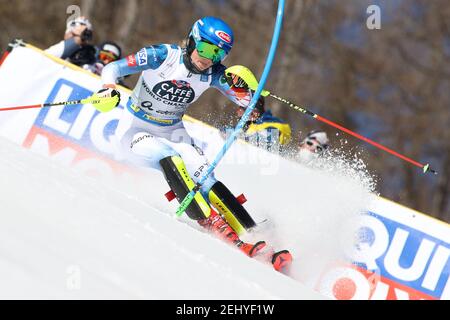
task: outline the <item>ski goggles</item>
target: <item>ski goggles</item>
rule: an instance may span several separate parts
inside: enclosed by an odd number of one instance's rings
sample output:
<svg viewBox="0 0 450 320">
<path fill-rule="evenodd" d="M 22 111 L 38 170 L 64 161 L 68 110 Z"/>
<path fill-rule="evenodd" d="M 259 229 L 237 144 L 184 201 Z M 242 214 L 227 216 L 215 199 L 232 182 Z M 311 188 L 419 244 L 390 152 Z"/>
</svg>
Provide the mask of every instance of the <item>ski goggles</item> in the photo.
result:
<svg viewBox="0 0 450 320">
<path fill-rule="evenodd" d="M 227 54 L 224 49 L 219 48 L 218 46 L 204 40 L 203 40 L 196 42 L 196 48 L 199 56 L 210 60 L 215 64 L 220 62 L 225 58 Z"/>
<path fill-rule="evenodd" d="M 113 61 L 115 61 L 119 58 L 115 54 L 109 51 L 103 51 L 103 50 L 99 52 L 99 58 L 105 65 Z"/>
<path fill-rule="evenodd" d="M 317 153 L 319 153 L 328 148 L 328 145 L 323 145 L 318 142 L 316 138 L 307 138 L 305 141 L 305 143 L 310 147 L 315 149 L 313 150 Z"/>
</svg>

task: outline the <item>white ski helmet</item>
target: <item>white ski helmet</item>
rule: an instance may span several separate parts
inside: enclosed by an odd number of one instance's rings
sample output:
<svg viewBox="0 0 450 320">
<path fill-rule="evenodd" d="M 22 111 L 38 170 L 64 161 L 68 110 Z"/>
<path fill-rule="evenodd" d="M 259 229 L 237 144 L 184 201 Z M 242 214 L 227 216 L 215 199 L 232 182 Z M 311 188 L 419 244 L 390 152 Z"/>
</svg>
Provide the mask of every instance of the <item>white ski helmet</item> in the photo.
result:
<svg viewBox="0 0 450 320">
<path fill-rule="evenodd" d="M 306 137 L 301 143 L 303 146 L 303 144 L 307 144 L 310 146 L 316 145 L 316 152 L 320 152 L 329 147 L 329 140 L 325 131 L 319 130 L 314 130 L 310 132 L 309 132 Z"/>
</svg>

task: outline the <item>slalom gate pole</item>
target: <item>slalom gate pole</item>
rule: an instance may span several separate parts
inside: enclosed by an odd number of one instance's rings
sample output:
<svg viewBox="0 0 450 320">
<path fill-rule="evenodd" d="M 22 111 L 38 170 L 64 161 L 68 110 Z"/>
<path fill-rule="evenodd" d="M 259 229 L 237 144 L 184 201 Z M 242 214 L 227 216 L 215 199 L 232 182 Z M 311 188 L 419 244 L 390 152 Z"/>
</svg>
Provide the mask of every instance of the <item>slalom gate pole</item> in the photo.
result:
<svg viewBox="0 0 450 320">
<path fill-rule="evenodd" d="M 256 91 L 249 105 L 231 135 L 229 136 L 221 150 L 202 176 L 193 189 L 184 198 L 176 212 L 176 216 L 180 217 L 192 201 L 194 197 L 208 177 L 214 170 L 227 151 L 231 146 L 247 121 L 256 104 L 257 101 L 263 89 L 271 68 L 277 47 L 282 24 L 285 4 L 285 0 L 279 0 L 278 4 L 277 15 L 271 45 L 261 79 Z"/>
<path fill-rule="evenodd" d="M 317 120 L 327 124 L 336 128 L 370 144 L 395 156 L 412 164 L 422 169 L 424 173 L 431 172 L 429 173 L 438 174 L 435 170 L 431 169 L 429 164 L 424 164 L 420 163 L 397 152 L 374 141 L 370 139 L 352 131 L 334 122 L 312 112 L 285 99 L 274 94 L 270 93 L 269 96 L 282 102 L 286 104 L 291 108 L 297 111 L 310 116 Z"/>
</svg>

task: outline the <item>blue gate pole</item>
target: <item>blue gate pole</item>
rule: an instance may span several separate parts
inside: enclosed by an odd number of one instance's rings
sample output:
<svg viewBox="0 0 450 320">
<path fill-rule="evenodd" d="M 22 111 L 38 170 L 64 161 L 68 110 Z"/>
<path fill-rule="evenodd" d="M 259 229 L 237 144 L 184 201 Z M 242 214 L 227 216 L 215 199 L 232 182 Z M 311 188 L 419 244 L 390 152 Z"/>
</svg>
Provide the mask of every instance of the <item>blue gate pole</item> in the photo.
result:
<svg viewBox="0 0 450 320">
<path fill-rule="evenodd" d="M 270 49 L 263 72 L 261 79 L 249 105 L 232 133 L 228 138 L 214 160 L 207 169 L 194 188 L 184 198 L 176 212 L 176 215 L 179 216 L 183 213 L 192 201 L 194 197 L 208 177 L 214 170 L 221 160 L 229 148 L 230 148 L 245 124 L 248 120 L 264 87 L 270 71 L 275 55 L 281 30 L 284 12 L 285 0 L 279 0 L 278 5 L 276 21 Z"/>
</svg>

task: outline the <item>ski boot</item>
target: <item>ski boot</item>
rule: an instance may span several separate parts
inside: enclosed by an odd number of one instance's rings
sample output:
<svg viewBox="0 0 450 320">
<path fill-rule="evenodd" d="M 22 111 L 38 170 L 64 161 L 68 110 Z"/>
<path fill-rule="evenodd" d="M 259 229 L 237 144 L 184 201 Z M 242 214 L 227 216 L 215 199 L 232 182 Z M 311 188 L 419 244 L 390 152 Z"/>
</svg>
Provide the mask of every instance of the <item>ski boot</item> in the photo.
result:
<svg viewBox="0 0 450 320">
<path fill-rule="evenodd" d="M 208 197 L 212 205 L 219 210 L 220 214 L 214 211 L 201 193 L 196 193 L 195 197 L 186 210 L 188 217 L 196 221 L 202 226 L 207 229 L 226 242 L 235 246 L 246 255 L 250 257 L 254 257 L 260 260 L 272 262 L 272 264 L 277 271 L 285 270 L 293 259 L 287 250 L 280 251 L 276 253 L 272 249 L 267 246 L 265 241 L 259 241 L 254 244 L 243 242 L 239 237 L 239 235 L 255 227 L 256 224 L 242 205 L 246 200 L 242 194 L 237 198 L 219 181 L 214 184 L 209 193 Z M 183 161 L 179 156 L 171 156 L 160 160 L 160 164 L 165 177 L 171 189 L 165 196 L 170 201 L 176 198 L 180 203 L 195 185 L 195 182 L 191 179 Z"/>
<path fill-rule="evenodd" d="M 218 210 L 220 214 L 219 216 L 223 216 L 229 225 L 228 228 L 232 229 L 236 235 L 241 235 L 245 232 L 255 228 L 257 225 L 242 205 L 246 200 L 245 196 L 242 194 L 236 198 L 228 188 L 219 181 L 217 181 L 210 190 L 209 195 L 210 203 Z M 266 242 L 261 241 L 253 245 L 243 243 L 240 249 L 245 252 L 250 253 L 249 256 L 254 257 L 264 262 L 272 263 L 275 270 L 286 274 L 292 262 L 292 256 L 288 250 L 284 250 L 276 252 L 270 247 L 266 246 Z M 255 246 L 258 250 L 254 250 Z"/>
<path fill-rule="evenodd" d="M 265 241 L 259 241 L 254 244 L 246 243 L 241 240 L 237 234 L 223 218 L 211 208 L 210 216 L 206 219 L 198 220 L 198 223 L 203 227 L 210 231 L 220 238 L 226 242 L 236 246 L 239 250 L 248 256 L 253 257 L 257 255 L 266 245 Z"/>
</svg>

